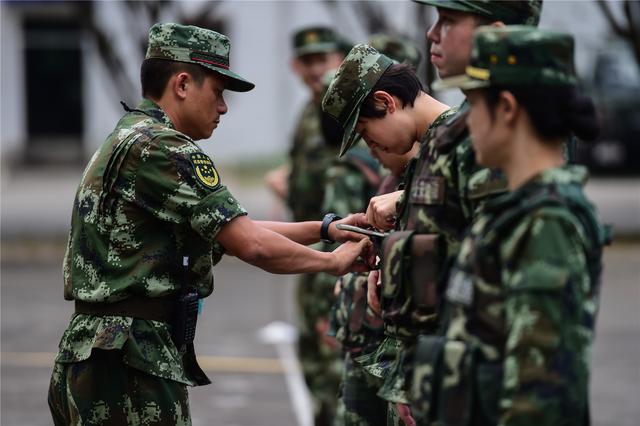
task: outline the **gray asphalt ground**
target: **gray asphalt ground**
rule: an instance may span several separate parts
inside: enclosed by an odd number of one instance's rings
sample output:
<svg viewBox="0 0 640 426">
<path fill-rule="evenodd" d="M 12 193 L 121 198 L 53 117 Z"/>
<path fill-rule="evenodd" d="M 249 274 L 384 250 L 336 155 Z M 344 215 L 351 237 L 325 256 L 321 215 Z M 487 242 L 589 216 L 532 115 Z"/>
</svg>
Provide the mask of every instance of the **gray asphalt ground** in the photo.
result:
<svg viewBox="0 0 640 426">
<path fill-rule="evenodd" d="M 79 172 L 70 169 L 64 173 L 22 172 L 10 176 L 2 175 L 2 260 L 0 274 L 1 357 L 0 424 L 12 426 L 37 426 L 50 424 L 46 396 L 52 360 L 60 336 L 71 314 L 72 305 L 62 299 L 61 259 L 70 208 Z M 191 408 L 195 425 L 233 426 L 295 426 L 296 421 L 291 394 L 276 349 L 257 338 L 257 331 L 273 321 L 293 321 L 293 280 L 289 277 L 271 275 L 233 259 L 225 259 L 216 270 L 216 291 L 206 300 L 203 318 L 198 325 L 197 349 L 214 384 L 191 390 Z M 637 425 L 640 415 L 640 240 L 626 237 L 606 250 L 601 309 L 593 357 L 592 400 L 593 425 Z M 616 225 L 626 235 L 640 235 L 640 185 L 637 180 L 595 180 L 588 189 L 606 220 L 616 219 Z M 226 182 L 255 217 L 268 219 L 282 216 L 265 189 L 259 186 L 245 187 L 228 178 Z"/>
</svg>

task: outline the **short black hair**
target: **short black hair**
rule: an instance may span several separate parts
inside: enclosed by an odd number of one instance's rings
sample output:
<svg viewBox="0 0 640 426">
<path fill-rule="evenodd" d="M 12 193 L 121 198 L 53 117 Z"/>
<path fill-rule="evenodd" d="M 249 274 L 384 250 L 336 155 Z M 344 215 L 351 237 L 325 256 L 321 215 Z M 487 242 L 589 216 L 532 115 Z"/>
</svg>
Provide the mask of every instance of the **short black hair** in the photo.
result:
<svg viewBox="0 0 640 426">
<path fill-rule="evenodd" d="M 424 91 L 423 86 L 415 73 L 414 69 L 408 64 L 393 64 L 384 72 L 369 94 L 361 104 L 360 117 L 371 118 L 378 118 L 382 117 L 386 114 L 386 110 L 375 108 L 374 92 L 382 90 L 399 99 L 403 108 L 407 105 L 413 107 L 415 100 L 421 91 Z"/>
<path fill-rule="evenodd" d="M 592 141 L 598 136 L 600 128 L 594 104 L 590 98 L 582 94 L 575 86 L 542 87 L 529 86 L 507 87 L 500 87 L 496 86 L 482 90 L 486 102 L 492 119 L 501 91 L 509 91 L 526 110 L 534 128 L 543 139 L 552 140 L 564 139 L 574 135 L 586 142 Z"/>
<path fill-rule="evenodd" d="M 182 72 L 189 73 L 198 86 L 202 84 L 206 75 L 213 72 L 206 69 L 200 65 L 157 58 L 150 58 L 144 60 L 142 64 L 140 73 L 142 92 L 143 97 L 157 100 L 161 98 L 168 82 L 172 75 Z"/>
</svg>

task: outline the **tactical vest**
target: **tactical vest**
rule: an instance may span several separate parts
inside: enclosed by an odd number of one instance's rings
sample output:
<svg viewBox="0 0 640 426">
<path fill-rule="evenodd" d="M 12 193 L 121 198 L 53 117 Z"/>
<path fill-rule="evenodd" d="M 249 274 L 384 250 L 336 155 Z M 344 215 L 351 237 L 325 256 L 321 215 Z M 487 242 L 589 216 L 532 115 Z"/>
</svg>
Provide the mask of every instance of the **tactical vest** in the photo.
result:
<svg viewBox="0 0 640 426">
<path fill-rule="evenodd" d="M 454 175 L 449 187 L 444 173 L 457 173 L 457 170 L 442 169 L 442 160 L 456 155 L 455 150 L 461 140 L 467 136 L 466 119 L 468 109 L 452 115 L 443 115 L 434 123 L 423 139 L 419 160 L 413 160 L 408 167 L 404 198 L 398 207 L 399 229 L 385 239 L 383 250 L 381 304 L 387 332 L 400 338 L 412 338 L 419 332 L 435 332 L 437 326 L 438 298 L 438 284 L 442 279 L 443 266 L 447 258 L 447 245 L 452 241 L 458 243 L 470 222 L 461 206 L 461 198 Z"/>
<path fill-rule="evenodd" d="M 440 424 L 471 425 L 497 424 L 499 419 L 499 401 L 502 384 L 504 351 L 507 334 L 502 321 L 491 323 L 482 312 L 485 307 L 504 301 L 504 291 L 474 292 L 472 287 L 475 280 L 480 280 L 484 286 L 502 288 L 501 275 L 504 266 L 499 256 L 500 243 L 525 217 L 542 208 L 555 207 L 566 208 L 569 214 L 578 219 L 587 239 L 585 254 L 590 277 L 592 296 L 598 296 L 602 266 L 602 247 L 610 242 L 610 229 L 600 225 L 592 208 L 577 185 L 540 184 L 531 188 L 527 193 L 508 204 L 502 203 L 494 213 L 489 206 L 485 212 L 494 215 L 479 235 L 471 235 L 473 251 L 467 255 L 472 262 L 465 274 L 452 273 L 446 293 L 446 299 L 462 302 L 465 306 L 465 329 L 470 330 L 486 345 L 498 348 L 497 358 L 489 361 L 474 340 L 466 341 L 446 339 L 447 318 L 439 335 L 421 336 L 416 351 L 415 368 L 411 392 L 412 405 L 416 412 L 433 422 Z M 456 377 L 456 385 L 445 385 L 445 377 Z M 584 418 L 588 420 L 588 407 Z M 449 314 L 445 308 L 445 317 Z"/>
</svg>

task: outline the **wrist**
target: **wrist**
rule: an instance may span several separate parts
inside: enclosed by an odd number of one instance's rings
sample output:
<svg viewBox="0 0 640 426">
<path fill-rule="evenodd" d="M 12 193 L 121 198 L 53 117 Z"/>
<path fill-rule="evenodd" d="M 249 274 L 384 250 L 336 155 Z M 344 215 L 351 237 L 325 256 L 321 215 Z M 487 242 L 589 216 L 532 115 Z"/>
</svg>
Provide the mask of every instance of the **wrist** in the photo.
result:
<svg viewBox="0 0 640 426">
<path fill-rule="evenodd" d="M 325 243 L 332 244 L 336 242 L 331 236 L 329 231 L 330 229 L 330 225 L 334 222 L 343 218 L 333 213 L 327 213 L 324 217 L 322 221 L 320 232 L 320 240 Z"/>
</svg>

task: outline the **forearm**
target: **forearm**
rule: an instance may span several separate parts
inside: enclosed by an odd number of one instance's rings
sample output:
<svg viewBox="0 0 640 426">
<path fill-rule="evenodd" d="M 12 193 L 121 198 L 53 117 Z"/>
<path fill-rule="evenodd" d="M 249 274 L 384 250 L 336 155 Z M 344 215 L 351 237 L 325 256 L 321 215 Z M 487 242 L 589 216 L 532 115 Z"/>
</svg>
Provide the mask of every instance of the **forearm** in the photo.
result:
<svg viewBox="0 0 640 426">
<path fill-rule="evenodd" d="M 262 221 L 255 221 L 259 226 L 276 233 L 300 244 L 304 245 L 308 245 L 316 243 L 320 240 L 320 233 L 321 221 L 293 222 L 295 223 L 284 222 Z"/>
<path fill-rule="evenodd" d="M 330 253 L 320 252 L 296 243 L 284 236 L 265 228 L 262 235 L 256 237 L 253 243 L 253 249 L 245 258 L 241 258 L 251 264 L 272 273 L 280 274 L 291 273 L 309 273 L 325 271 L 330 272 L 335 269 L 333 255 Z"/>
</svg>

